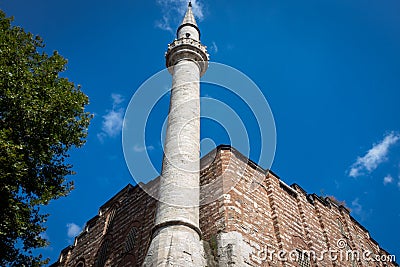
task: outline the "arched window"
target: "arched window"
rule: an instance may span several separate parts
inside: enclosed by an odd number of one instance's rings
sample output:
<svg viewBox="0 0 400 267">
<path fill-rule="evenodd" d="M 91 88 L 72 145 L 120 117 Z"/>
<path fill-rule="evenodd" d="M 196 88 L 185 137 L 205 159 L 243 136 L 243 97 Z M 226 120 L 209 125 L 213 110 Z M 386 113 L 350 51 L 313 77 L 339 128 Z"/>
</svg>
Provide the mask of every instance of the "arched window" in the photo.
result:
<svg viewBox="0 0 400 267">
<path fill-rule="evenodd" d="M 98 252 L 96 264 L 96 267 L 104 267 L 105 263 L 106 263 L 107 257 L 108 247 L 110 242 L 107 238 L 102 244 Z"/>
<path fill-rule="evenodd" d="M 76 266 L 77 267 L 85 267 L 85 265 L 83 261 L 79 261 Z"/>
<path fill-rule="evenodd" d="M 136 227 L 133 227 L 130 231 L 126 239 L 125 246 L 125 252 L 129 252 L 134 249 L 137 241 L 138 231 Z"/>
</svg>

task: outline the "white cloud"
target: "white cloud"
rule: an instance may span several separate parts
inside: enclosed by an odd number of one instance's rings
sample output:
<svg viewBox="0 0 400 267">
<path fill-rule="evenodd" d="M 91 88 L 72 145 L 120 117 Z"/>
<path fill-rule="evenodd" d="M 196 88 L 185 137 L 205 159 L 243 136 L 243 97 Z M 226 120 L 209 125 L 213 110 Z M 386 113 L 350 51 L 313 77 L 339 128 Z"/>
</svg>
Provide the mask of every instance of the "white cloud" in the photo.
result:
<svg viewBox="0 0 400 267">
<path fill-rule="evenodd" d="M 335 179 L 334 181 L 336 189 L 339 189 L 340 188 L 340 184 L 338 180 Z"/>
<path fill-rule="evenodd" d="M 120 131 L 122 127 L 123 115 L 123 109 L 119 109 L 117 110 L 111 110 L 106 114 L 103 117 L 103 122 L 102 129 L 108 136 L 112 137 L 117 135 Z"/>
<path fill-rule="evenodd" d="M 352 204 L 352 209 L 354 212 L 356 214 L 360 215 L 362 211 L 362 206 L 359 202 L 359 198 L 357 198 L 353 200 L 351 204 Z"/>
<path fill-rule="evenodd" d="M 384 185 L 386 185 L 393 182 L 393 177 L 389 174 L 385 176 L 383 180 Z"/>
<path fill-rule="evenodd" d="M 67 229 L 67 235 L 69 238 L 73 238 L 77 236 L 81 231 L 82 230 L 81 227 L 74 223 L 69 223 L 66 225 Z"/>
<path fill-rule="evenodd" d="M 198 1 L 194 0 L 196 1 L 191 1 L 192 5 L 192 9 L 194 14 L 199 20 L 203 20 L 204 19 L 204 15 L 203 8 L 202 4 L 198 3 L 200 2 Z M 187 3 L 187 1 L 184 2 Z"/>
<path fill-rule="evenodd" d="M 212 43 L 210 47 L 210 51 L 214 52 L 215 54 L 218 53 L 218 47 L 216 43 L 214 42 L 216 41 L 212 41 Z"/>
<path fill-rule="evenodd" d="M 181 21 L 187 9 L 188 4 L 188 0 L 157 0 L 157 4 L 161 7 L 163 16 L 161 20 L 155 22 L 155 27 L 174 33 L 175 29 Z M 192 10 L 196 18 L 200 20 L 204 19 L 203 5 L 199 1 L 195 0 L 196 1 L 191 1 L 192 5 Z M 176 24 L 174 27 L 170 24 Z"/>
<path fill-rule="evenodd" d="M 120 107 L 120 105 L 124 100 L 124 98 L 119 94 L 112 94 L 111 97 L 113 101 L 112 104 L 112 109 L 108 110 L 106 114 L 101 117 L 103 118 L 102 125 L 102 132 L 98 133 L 97 136 L 101 142 L 103 142 L 105 137 L 114 137 L 120 133 L 122 128 L 123 122 L 124 109 Z"/>
<path fill-rule="evenodd" d="M 165 15 L 164 15 L 162 20 L 160 21 L 156 21 L 155 27 L 156 25 L 156 27 L 161 29 L 167 31 L 171 32 L 173 34 L 174 32 L 171 26 L 170 25 L 169 18 Z"/>
<path fill-rule="evenodd" d="M 150 145 L 151 146 L 141 146 L 136 144 L 133 148 L 134 151 L 137 152 L 141 152 L 154 150 L 154 146 Z"/>
<path fill-rule="evenodd" d="M 387 156 L 389 148 L 393 145 L 400 139 L 400 135 L 392 132 L 386 136 L 380 143 L 374 144 L 372 148 L 362 157 L 358 157 L 356 162 L 352 165 L 348 176 L 355 177 L 368 173 L 369 173 L 376 169 L 381 163 L 387 160 Z"/>
<path fill-rule="evenodd" d="M 123 102 L 124 102 L 124 99 L 122 95 L 118 94 L 112 93 L 111 97 L 113 100 L 113 108 L 117 107 L 117 106 Z"/>
</svg>

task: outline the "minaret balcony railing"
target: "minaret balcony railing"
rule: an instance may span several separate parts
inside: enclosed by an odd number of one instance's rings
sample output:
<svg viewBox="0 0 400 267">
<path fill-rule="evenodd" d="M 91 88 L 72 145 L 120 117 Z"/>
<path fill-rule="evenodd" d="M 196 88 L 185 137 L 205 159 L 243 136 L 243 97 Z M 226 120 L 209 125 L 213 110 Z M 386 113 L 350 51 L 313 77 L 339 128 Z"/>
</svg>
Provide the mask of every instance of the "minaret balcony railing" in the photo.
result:
<svg viewBox="0 0 400 267">
<path fill-rule="evenodd" d="M 208 66 L 209 55 L 208 55 L 206 47 L 199 41 L 195 40 L 191 38 L 179 38 L 181 39 L 176 39 L 171 43 L 168 46 L 166 54 L 166 64 L 168 68 L 175 65 L 178 61 L 183 60 L 190 60 L 194 61 L 199 64 L 201 71 L 201 75 L 204 74 Z"/>
<path fill-rule="evenodd" d="M 172 43 L 168 44 L 168 48 L 167 52 L 168 54 L 168 51 L 176 47 L 176 46 L 185 45 L 190 45 L 196 47 L 200 49 L 205 53 L 207 53 L 207 51 L 206 46 L 205 46 L 199 41 L 195 40 L 191 38 L 187 38 L 183 37 L 185 38 L 175 39 Z"/>
</svg>

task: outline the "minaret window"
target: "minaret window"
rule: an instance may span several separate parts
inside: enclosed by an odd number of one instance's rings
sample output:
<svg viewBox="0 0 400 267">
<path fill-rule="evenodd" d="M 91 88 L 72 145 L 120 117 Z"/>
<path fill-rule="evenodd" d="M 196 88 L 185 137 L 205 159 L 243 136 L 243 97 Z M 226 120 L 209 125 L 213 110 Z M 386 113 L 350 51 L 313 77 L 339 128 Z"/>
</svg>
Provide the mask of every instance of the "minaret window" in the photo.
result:
<svg viewBox="0 0 400 267">
<path fill-rule="evenodd" d="M 189 38 L 190 37 L 190 33 L 186 33 L 186 38 Z"/>
</svg>

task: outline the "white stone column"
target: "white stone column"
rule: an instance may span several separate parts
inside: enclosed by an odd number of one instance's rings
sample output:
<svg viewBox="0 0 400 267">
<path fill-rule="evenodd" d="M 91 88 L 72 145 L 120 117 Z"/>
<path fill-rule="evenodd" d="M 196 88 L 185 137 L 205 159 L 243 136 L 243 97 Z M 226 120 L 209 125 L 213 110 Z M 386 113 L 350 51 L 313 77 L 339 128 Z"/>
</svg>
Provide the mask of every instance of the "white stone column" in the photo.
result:
<svg viewBox="0 0 400 267">
<path fill-rule="evenodd" d="M 200 142 L 200 84 L 199 86 L 200 72 L 199 67 L 197 63 L 189 60 L 182 60 L 173 66 L 173 78 L 167 129 L 164 147 L 164 155 L 162 172 L 160 184 L 160 201 L 156 220 L 156 224 L 161 224 L 170 221 L 174 221 L 178 220 L 198 228 L 199 226 L 199 172 Z"/>
<path fill-rule="evenodd" d="M 198 267 L 205 266 L 204 252 L 199 225 L 200 172 L 200 78 L 206 71 L 208 64 L 208 55 L 205 47 L 199 41 L 200 33 L 189 4 L 184 20 L 176 33 L 178 38 L 169 44 L 166 56 L 166 64 L 173 78 L 164 152 L 162 172 L 160 178 L 159 199 L 151 243 L 143 266 L 171 266 Z"/>
<path fill-rule="evenodd" d="M 173 78 L 166 136 L 164 148 L 164 155 L 162 173 L 160 178 L 159 201 L 156 217 L 154 235 L 145 261 L 144 266 L 174 266 L 197 267 L 205 265 L 203 246 L 200 239 L 199 218 L 199 200 L 200 188 L 199 184 L 200 152 L 200 81 L 201 66 L 193 60 L 183 59 L 171 67 Z"/>
</svg>

